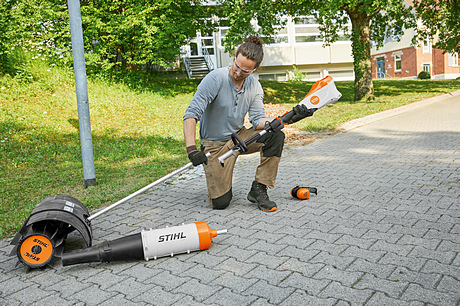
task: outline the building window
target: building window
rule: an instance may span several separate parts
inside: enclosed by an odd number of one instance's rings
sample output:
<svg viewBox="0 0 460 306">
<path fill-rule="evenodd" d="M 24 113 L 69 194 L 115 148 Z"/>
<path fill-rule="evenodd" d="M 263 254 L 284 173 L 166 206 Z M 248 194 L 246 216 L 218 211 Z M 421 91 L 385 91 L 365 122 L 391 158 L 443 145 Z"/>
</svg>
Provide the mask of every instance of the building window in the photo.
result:
<svg viewBox="0 0 460 306">
<path fill-rule="evenodd" d="M 295 24 L 298 25 L 304 25 L 313 24 L 317 24 L 316 19 L 312 16 L 302 16 L 304 17 L 299 17 L 295 18 Z"/>
<path fill-rule="evenodd" d="M 453 52 L 448 54 L 448 65 L 454 67 L 458 67 L 458 54 L 457 52 Z"/>
<path fill-rule="evenodd" d="M 295 43 L 302 43 L 319 42 L 323 43 L 323 37 L 320 33 L 319 26 L 316 22 L 315 17 L 298 17 L 300 18 L 295 18 L 294 22 L 295 38 Z"/>
<path fill-rule="evenodd" d="M 425 39 L 423 42 L 423 54 L 427 53 L 431 53 L 431 47 L 432 47 L 430 39 Z"/>
<path fill-rule="evenodd" d="M 426 70 L 426 72 L 430 73 L 430 64 L 423 64 L 423 68 L 425 72 Z"/>
<path fill-rule="evenodd" d="M 275 34 L 272 38 L 262 37 L 263 41 L 267 43 L 268 44 L 286 44 L 289 42 L 288 39 L 288 31 L 287 27 L 281 27 L 276 30 Z"/>
<path fill-rule="evenodd" d="M 294 29 L 295 43 L 324 43 L 324 36 L 320 33 L 319 25 L 316 20 L 314 16 L 303 16 L 301 17 L 297 17 L 293 19 Z M 343 30 L 338 32 L 338 36 L 335 42 L 350 42 L 350 38 L 349 34 L 344 34 L 350 32 L 351 26 L 351 21 L 348 24 L 344 26 Z"/>
<path fill-rule="evenodd" d="M 394 55 L 394 62 L 395 68 L 395 72 L 400 72 L 401 70 L 401 55 Z"/>
<path fill-rule="evenodd" d="M 220 39 L 220 46 L 223 46 L 226 33 L 228 30 L 230 26 L 228 19 L 227 19 L 221 18 L 223 19 L 219 19 L 219 23 L 218 25 L 219 27 L 218 32 Z"/>
<path fill-rule="evenodd" d="M 329 75 L 335 79 L 353 79 L 354 77 L 354 71 L 352 70 L 338 70 L 336 71 L 328 71 L 328 75 Z"/>
<path fill-rule="evenodd" d="M 287 80 L 286 73 L 267 73 L 265 74 L 258 74 L 259 80 L 279 81 L 285 81 Z"/>
<path fill-rule="evenodd" d="M 321 79 L 321 72 L 319 71 L 313 71 L 309 72 L 306 72 L 306 74 L 305 79 L 310 81 L 315 80 L 317 80 Z"/>
<path fill-rule="evenodd" d="M 344 33 L 339 33 L 339 35 L 337 39 L 337 41 L 344 41 L 349 42 L 351 41 L 350 36 Z"/>
</svg>

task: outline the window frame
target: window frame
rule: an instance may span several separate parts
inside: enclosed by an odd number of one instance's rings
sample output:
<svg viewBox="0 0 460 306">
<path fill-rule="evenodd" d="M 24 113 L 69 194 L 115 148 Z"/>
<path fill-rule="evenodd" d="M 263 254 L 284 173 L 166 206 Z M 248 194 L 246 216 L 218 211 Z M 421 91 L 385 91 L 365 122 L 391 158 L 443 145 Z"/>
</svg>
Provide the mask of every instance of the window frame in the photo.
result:
<svg viewBox="0 0 460 306">
<path fill-rule="evenodd" d="M 449 52 L 448 55 L 448 65 L 451 67 L 458 67 L 459 65 L 458 57 L 458 53 L 456 52 Z"/>
<path fill-rule="evenodd" d="M 319 29 L 319 25 L 316 21 L 313 16 L 300 16 L 293 19 L 293 28 L 294 44 L 324 44 L 324 38 Z M 298 37 L 318 37 L 311 41 L 298 41 Z M 317 31 L 309 31 L 305 33 L 297 33 L 297 29 L 312 29 Z M 301 20 L 307 20 L 307 23 L 297 23 Z"/>
<path fill-rule="evenodd" d="M 427 63 L 429 64 L 423 64 L 423 70 L 431 74 L 431 64 Z"/>
<path fill-rule="evenodd" d="M 401 72 L 402 70 L 402 64 L 401 57 L 402 59 L 402 54 L 394 54 L 394 72 Z M 398 62 L 399 64 L 399 69 L 398 66 Z"/>
</svg>

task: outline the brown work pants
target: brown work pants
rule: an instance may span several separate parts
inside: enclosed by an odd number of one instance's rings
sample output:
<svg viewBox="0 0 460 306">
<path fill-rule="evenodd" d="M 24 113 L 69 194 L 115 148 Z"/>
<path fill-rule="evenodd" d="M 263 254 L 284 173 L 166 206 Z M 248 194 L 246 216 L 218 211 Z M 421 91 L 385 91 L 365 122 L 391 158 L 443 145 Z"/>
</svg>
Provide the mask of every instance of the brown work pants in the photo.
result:
<svg viewBox="0 0 460 306">
<path fill-rule="evenodd" d="M 224 196 L 228 199 L 228 203 L 231 198 L 232 179 L 234 166 L 238 156 L 232 156 L 226 160 L 223 168 L 217 158 L 226 153 L 234 147 L 232 140 L 227 141 L 226 143 L 220 142 L 210 141 L 202 139 L 201 143 L 205 153 L 211 153 L 207 165 L 203 165 L 205 170 L 208 193 L 208 197 L 211 207 L 218 209 L 223 209 L 229 204 L 220 205 L 221 201 L 215 201 Z M 248 152 L 241 154 L 249 154 L 260 151 L 260 163 L 256 170 L 255 179 L 256 181 L 269 187 L 274 189 L 282 149 L 284 142 L 284 134 L 278 131 L 276 137 L 272 137 L 274 133 L 268 133 L 260 138 L 259 142 L 254 142 L 248 146 Z M 243 127 L 238 133 L 243 141 L 260 131 Z M 263 154 L 271 151 L 266 145 L 275 147 L 276 154 Z M 262 137 L 268 141 L 262 141 Z"/>
</svg>

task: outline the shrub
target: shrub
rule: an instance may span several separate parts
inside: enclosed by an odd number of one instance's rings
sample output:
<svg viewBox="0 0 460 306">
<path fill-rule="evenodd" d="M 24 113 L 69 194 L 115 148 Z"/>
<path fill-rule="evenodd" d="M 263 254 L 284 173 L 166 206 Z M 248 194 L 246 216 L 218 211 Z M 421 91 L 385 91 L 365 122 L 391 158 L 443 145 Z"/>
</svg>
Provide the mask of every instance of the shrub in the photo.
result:
<svg viewBox="0 0 460 306">
<path fill-rule="evenodd" d="M 297 67 L 294 64 L 293 67 L 293 71 L 288 71 L 288 80 L 291 81 L 303 81 L 304 79 L 307 75 L 307 73 L 303 73 L 299 71 Z"/>
<path fill-rule="evenodd" d="M 431 79 L 431 76 L 429 72 L 425 71 L 421 71 L 418 76 L 418 79 Z"/>
</svg>

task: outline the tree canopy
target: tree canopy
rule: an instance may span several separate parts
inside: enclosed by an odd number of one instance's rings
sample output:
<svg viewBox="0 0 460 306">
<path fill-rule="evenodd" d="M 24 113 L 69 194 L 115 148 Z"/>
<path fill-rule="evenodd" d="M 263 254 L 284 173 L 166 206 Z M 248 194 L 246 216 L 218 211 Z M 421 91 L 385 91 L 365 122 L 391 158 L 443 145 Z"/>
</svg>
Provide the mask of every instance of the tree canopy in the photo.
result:
<svg viewBox="0 0 460 306">
<path fill-rule="evenodd" d="M 403 29 L 415 27 L 415 17 L 411 8 L 402 1 L 398 0 L 286 0 L 279 1 L 263 0 L 246 1 L 242 0 L 228 0 L 223 2 L 227 15 L 231 17 L 231 27 L 228 32 L 226 42 L 228 50 L 232 49 L 235 43 L 250 34 L 272 35 L 276 30 L 276 26 L 282 23 L 279 17 L 287 14 L 293 17 L 305 15 L 311 15 L 315 17 L 320 25 L 320 29 L 325 37 L 325 44 L 330 44 L 337 40 L 339 32 L 343 31 L 351 37 L 355 76 L 355 100 L 363 99 L 370 100 L 374 98 L 374 94 L 372 78 L 371 41 L 381 46 L 386 36 L 392 36 L 396 38 L 403 33 Z M 251 18 L 255 19 L 258 25 L 262 27 L 262 34 L 251 25 Z M 346 26 L 350 21 L 352 25 L 350 29 Z"/>
<path fill-rule="evenodd" d="M 12 9 L 16 4 L 16 0 L 7 0 L 0 5 L 0 73 L 12 73 L 14 68 L 8 56 L 11 51 L 11 47 L 8 42 L 11 40 L 11 36 L 14 36 L 13 32 L 11 28 L 11 24 L 16 24 L 12 13 Z"/>
<path fill-rule="evenodd" d="M 160 0 L 138 1 L 134 0 L 122 1 L 90 1 L 81 8 L 85 40 L 85 45 L 98 61 L 110 65 L 120 65 L 131 69 L 148 64 L 153 65 L 166 66 L 175 60 L 181 48 L 189 38 L 195 37 L 198 30 L 204 30 L 211 17 L 211 7 L 202 6 L 199 0 Z"/>
<path fill-rule="evenodd" d="M 106 69 L 117 67 L 135 70 L 144 65 L 154 65 L 166 67 L 176 60 L 181 48 L 190 38 L 195 37 L 198 30 L 205 30 L 209 28 L 213 7 L 201 5 L 201 0 L 149 0 L 145 1 L 127 0 L 103 1 L 88 0 L 80 2 L 87 68 Z M 16 46 L 50 56 L 59 58 L 59 61 L 70 63 L 71 49 L 69 19 L 66 2 L 55 0 L 8 0 L 0 2 L 0 55 L 6 49 Z"/>
<path fill-rule="evenodd" d="M 422 23 L 422 27 L 419 28 L 419 39 L 427 39 L 436 37 L 434 47 L 451 52 L 460 52 L 460 0 L 414 0 L 414 6 Z"/>
<path fill-rule="evenodd" d="M 86 0 L 80 1 L 81 7 L 87 68 L 106 69 L 117 67 L 134 70 L 155 65 L 165 67 L 175 61 L 181 49 L 198 31 L 207 32 L 212 28 L 212 16 L 218 16 L 230 26 L 224 40 L 227 51 L 231 50 L 249 34 L 255 34 L 265 37 L 272 37 L 285 22 L 284 16 L 314 16 L 319 24 L 327 45 L 338 39 L 338 32 L 348 34 L 352 42 L 352 53 L 354 60 L 355 84 L 355 99 L 374 99 L 374 92 L 372 80 L 371 42 L 381 47 L 386 36 L 400 37 L 405 29 L 416 27 L 416 19 L 413 9 L 402 0 L 282 0 L 278 1 L 266 0 L 219 0 L 216 6 L 202 5 L 202 0 L 148 0 L 140 2 L 135 0 L 123 0 L 105 1 Z M 10 47 L 14 45 L 33 50 L 71 64 L 71 52 L 69 22 L 66 2 L 55 0 L 5 0 L 0 3 L 0 56 L 5 57 Z M 458 0 L 426 0 L 417 2 L 421 18 L 427 15 L 425 19 L 429 29 L 435 29 L 439 36 L 441 43 L 445 41 L 449 49 L 458 48 L 458 13 Z M 434 10 L 430 11 L 426 3 L 437 3 Z M 447 17 L 448 21 L 441 27 L 441 18 Z M 449 9 L 450 4 L 456 9 Z"/>
</svg>

